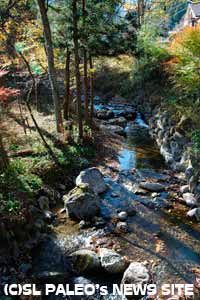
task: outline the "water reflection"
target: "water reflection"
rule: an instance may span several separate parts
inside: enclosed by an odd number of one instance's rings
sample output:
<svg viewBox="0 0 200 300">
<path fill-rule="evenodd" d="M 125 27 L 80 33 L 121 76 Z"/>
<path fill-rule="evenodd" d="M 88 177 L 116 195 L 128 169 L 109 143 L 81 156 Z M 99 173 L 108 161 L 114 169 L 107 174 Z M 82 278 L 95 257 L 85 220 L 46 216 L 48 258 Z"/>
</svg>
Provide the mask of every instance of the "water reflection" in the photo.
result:
<svg viewBox="0 0 200 300">
<path fill-rule="evenodd" d="M 141 169 L 142 168 L 151 168 L 157 170 L 164 168 L 164 160 L 160 153 L 158 148 L 154 141 L 150 137 L 148 131 L 148 126 L 142 119 L 140 114 L 138 113 L 136 118 L 134 122 L 130 122 L 126 128 L 127 138 L 126 142 L 125 147 L 120 153 L 118 158 L 120 165 L 120 170 L 129 170 L 133 168 Z"/>
</svg>

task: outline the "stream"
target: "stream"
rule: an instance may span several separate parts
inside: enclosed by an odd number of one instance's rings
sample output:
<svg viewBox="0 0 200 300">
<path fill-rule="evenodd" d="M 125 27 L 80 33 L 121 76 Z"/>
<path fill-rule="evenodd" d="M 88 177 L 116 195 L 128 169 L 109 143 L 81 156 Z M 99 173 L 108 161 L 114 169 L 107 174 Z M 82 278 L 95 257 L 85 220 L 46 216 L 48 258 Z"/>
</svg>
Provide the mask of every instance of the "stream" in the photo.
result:
<svg viewBox="0 0 200 300">
<path fill-rule="evenodd" d="M 104 247 L 114 247 L 122 255 L 134 261 L 143 262 L 151 272 L 152 282 L 160 286 L 164 283 L 194 283 L 195 276 L 192 270 L 200 266 L 200 239 L 199 228 L 185 219 L 185 208 L 181 203 L 178 207 L 174 202 L 171 193 L 174 184 L 184 185 L 184 179 L 172 175 L 167 168 L 156 144 L 151 139 L 148 132 L 148 126 L 142 119 L 138 112 L 136 119 L 128 123 L 125 129 L 127 134 L 118 158 L 119 164 L 119 172 L 114 178 L 104 177 L 109 188 L 101 197 L 101 215 L 106 222 L 106 226 L 98 226 L 86 229 L 79 229 L 78 224 L 68 219 L 57 210 L 58 226 L 52 226 L 52 230 L 44 239 L 38 248 L 34 250 L 35 255 L 33 275 L 39 279 L 65 282 L 69 276 L 68 271 L 70 264 L 69 255 L 75 250 L 84 248 L 94 249 L 99 246 Z M 121 211 L 127 211 L 129 216 L 127 220 L 128 232 L 121 234 L 115 232 L 113 223 L 110 221 Z M 165 187 L 165 191 L 152 195 L 153 193 L 140 189 L 140 181 L 161 182 Z M 121 281 L 121 277 L 115 277 L 102 275 L 89 277 L 86 273 L 86 278 L 81 280 L 90 280 L 95 283 L 111 285 Z M 124 299 L 120 296 L 110 294 L 100 299 Z M 85 298 L 71 297 L 69 299 L 87 299 Z M 88 299 L 98 299 L 100 298 L 87 298 Z"/>
</svg>

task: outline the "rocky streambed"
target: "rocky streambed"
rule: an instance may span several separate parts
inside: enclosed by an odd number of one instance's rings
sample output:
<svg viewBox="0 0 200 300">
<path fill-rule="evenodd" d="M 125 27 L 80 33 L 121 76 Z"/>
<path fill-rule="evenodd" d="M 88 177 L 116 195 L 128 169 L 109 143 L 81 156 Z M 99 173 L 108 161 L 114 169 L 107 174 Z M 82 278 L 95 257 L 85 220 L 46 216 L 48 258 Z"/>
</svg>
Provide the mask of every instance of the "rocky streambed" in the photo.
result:
<svg viewBox="0 0 200 300">
<path fill-rule="evenodd" d="M 103 296 L 97 293 L 92 296 L 70 296 L 69 299 L 127 299 L 121 295 L 112 295 L 112 283 L 156 283 L 159 288 L 164 283 L 196 283 L 198 278 L 200 262 L 200 228 L 194 215 L 192 220 L 185 214 L 188 210 L 187 205 L 184 201 L 180 188 L 188 184 L 184 174 L 179 171 L 173 171 L 167 168 L 157 146 L 150 137 L 148 126 L 130 105 L 125 108 L 120 104 L 107 107 L 99 105 L 96 107 L 97 111 L 98 126 L 114 135 L 117 140 L 119 135 L 125 136 L 118 155 L 117 168 L 113 171 L 112 165 L 101 166 L 101 162 L 97 167 L 84 170 L 76 179 L 75 188 L 69 193 L 63 196 L 64 208 L 58 208 L 54 211 L 57 221 L 51 227 L 51 232 L 43 235 L 41 243 L 34 249 L 31 276 L 39 283 L 51 282 L 56 283 L 94 283 L 100 285 L 108 285 L 108 294 Z M 143 299 L 149 299 L 146 295 Z M 57 299 L 64 299 L 62 296 Z"/>
</svg>

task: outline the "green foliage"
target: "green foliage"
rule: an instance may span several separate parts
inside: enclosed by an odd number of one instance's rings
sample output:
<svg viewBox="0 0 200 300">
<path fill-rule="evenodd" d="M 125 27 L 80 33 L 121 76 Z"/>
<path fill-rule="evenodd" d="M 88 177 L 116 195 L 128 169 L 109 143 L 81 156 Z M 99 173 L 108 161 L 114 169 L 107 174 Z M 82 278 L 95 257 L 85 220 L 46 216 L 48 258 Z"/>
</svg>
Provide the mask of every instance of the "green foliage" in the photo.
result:
<svg viewBox="0 0 200 300">
<path fill-rule="evenodd" d="M 193 149 L 195 153 L 200 154 L 200 130 L 195 130 L 192 132 L 192 136 L 191 138 L 193 145 Z"/>
<path fill-rule="evenodd" d="M 19 212 L 19 211 L 22 206 L 22 199 L 26 198 L 26 202 L 27 201 L 33 200 L 35 194 L 42 185 L 42 181 L 41 178 L 31 172 L 31 168 L 29 168 L 29 162 L 19 158 L 11 161 L 6 171 L 0 175 L 0 185 L 1 195 L 0 199 L 1 205 L 0 203 L 1 208 L 0 210 L 11 213 L 15 213 Z"/>
<path fill-rule="evenodd" d="M 2 210 L 5 210 L 5 212 L 14 213 L 20 212 L 19 211 L 21 207 L 20 202 L 14 198 L 9 193 L 7 201 L 4 202 L 6 203 L 1 202 L 1 205 L 0 212 L 2 208 Z"/>
</svg>

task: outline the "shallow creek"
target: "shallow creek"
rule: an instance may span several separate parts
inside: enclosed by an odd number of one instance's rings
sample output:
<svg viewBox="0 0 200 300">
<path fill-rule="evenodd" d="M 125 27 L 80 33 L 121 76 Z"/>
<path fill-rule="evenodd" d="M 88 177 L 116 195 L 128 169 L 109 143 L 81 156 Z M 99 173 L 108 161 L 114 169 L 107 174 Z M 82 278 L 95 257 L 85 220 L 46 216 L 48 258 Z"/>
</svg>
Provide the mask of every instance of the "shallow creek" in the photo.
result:
<svg viewBox="0 0 200 300">
<path fill-rule="evenodd" d="M 80 230 L 78 225 L 70 220 L 66 219 L 65 215 L 58 214 L 59 225 L 55 227 L 52 227 L 52 231 L 35 251 L 34 273 L 42 276 L 51 272 L 56 272 L 61 275 L 62 280 L 64 281 L 63 274 L 67 273 L 69 262 L 69 256 L 74 250 L 85 248 L 94 249 L 98 246 L 107 247 L 113 247 L 123 255 L 134 261 L 144 262 L 150 270 L 152 275 L 152 281 L 157 284 L 186 282 L 191 283 L 196 279 L 192 269 L 200 266 L 200 236 L 199 226 L 187 221 L 185 217 L 185 207 L 181 204 L 176 205 L 170 197 L 171 185 L 176 184 L 184 184 L 184 180 L 178 177 L 172 177 L 170 171 L 166 170 L 166 167 L 157 147 L 150 138 L 148 132 L 148 127 L 141 118 L 139 113 L 134 121 L 129 123 L 126 129 L 127 135 L 123 148 L 118 157 L 120 169 L 117 175 L 113 178 L 105 178 L 109 188 L 107 192 L 101 196 L 101 215 L 107 220 L 106 227 L 100 229 L 92 228 Z M 152 199 L 151 193 L 138 193 L 140 180 L 156 181 L 163 184 L 167 187 L 165 192 L 160 193 L 159 199 L 167 199 L 173 206 L 162 210 Z M 136 210 L 136 214 L 128 217 L 129 232 L 121 234 L 113 230 L 114 224 L 111 220 L 118 212 L 124 210 Z M 101 275 L 92 277 L 92 282 L 110 284 L 120 282 L 121 278 L 113 278 L 109 275 L 106 277 Z M 110 295 L 100 299 L 121 299 L 123 298 Z"/>
</svg>

